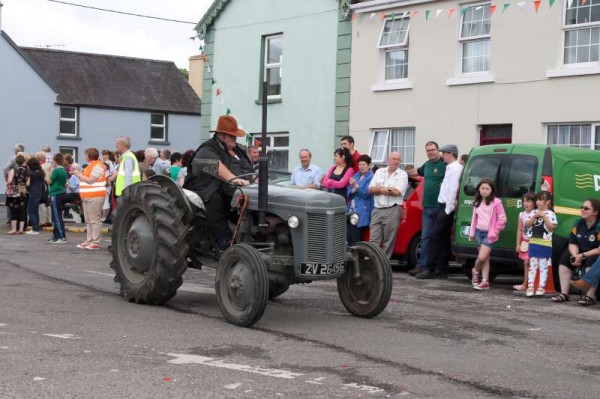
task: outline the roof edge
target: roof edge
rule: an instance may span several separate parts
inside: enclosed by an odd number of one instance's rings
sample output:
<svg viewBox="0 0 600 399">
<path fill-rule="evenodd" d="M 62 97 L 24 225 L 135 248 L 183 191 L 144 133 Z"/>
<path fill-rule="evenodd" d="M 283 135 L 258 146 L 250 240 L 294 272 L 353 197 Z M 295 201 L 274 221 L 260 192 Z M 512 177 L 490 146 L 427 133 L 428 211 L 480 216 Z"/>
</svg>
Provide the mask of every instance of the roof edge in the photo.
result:
<svg viewBox="0 0 600 399">
<path fill-rule="evenodd" d="M 214 0 L 213 2 L 202 18 L 198 23 L 195 28 L 197 32 L 200 39 L 204 39 L 204 36 L 209 28 L 217 18 L 230 0 Z"/>
<path fill-rule="evenodd" d="M 20 48 L 10 37 L 4 30 L 0 30 L 0 36 L 4 38 L 13 49 L 17 52 L 42 79 L 54 92 L 58 97 L 58 90 L 56 89 L 48 78 L 36 65 Z"/>
<path fill-rule="evenodd" d="M 171 60 L 159 60 L 155 59 L 134 57 L 109 54 L 105 54 L 89 52 L 76 51 L 68 50 L 62 50 L 43 48 L 34 47 L 26 46 L 21 46 L 18 48 L 25 50 L 41 51 L 45 52 L 66 53 L 80 55 L 92 56 L 101 57 L 112 58 L 125 59 L 139 61 L 147 61 L 159 63 L 175 64 L 175 62 Z"/>
</svg>

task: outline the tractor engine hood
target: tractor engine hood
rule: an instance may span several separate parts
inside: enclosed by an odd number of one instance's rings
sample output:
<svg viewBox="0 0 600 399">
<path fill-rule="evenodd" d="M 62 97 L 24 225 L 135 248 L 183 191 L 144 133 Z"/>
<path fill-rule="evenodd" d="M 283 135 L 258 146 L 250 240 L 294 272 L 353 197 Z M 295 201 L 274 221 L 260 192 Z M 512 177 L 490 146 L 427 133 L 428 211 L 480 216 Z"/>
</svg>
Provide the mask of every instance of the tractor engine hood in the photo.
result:
<svg viewBox="0 0 600 399">
<path fill-rule="evenodd" d="M 310 212 L 319 212 L 333 211 L 336 213 L 346 211 L 346 203 L 344 198 L 339 195 L 322 191 L 311 189 L 298 189 L 278 186 L 276 185 L 268 185 L 268 211 L 281 210 L 292 210 Z M 250 197 L 249 209 L 258 210 L 258 185 L 254 184 L 243 188 L 244 194 Z M 234 196 L 233 203 L 237 202 L 240 192 L 238 190 Z"/>
</svg>

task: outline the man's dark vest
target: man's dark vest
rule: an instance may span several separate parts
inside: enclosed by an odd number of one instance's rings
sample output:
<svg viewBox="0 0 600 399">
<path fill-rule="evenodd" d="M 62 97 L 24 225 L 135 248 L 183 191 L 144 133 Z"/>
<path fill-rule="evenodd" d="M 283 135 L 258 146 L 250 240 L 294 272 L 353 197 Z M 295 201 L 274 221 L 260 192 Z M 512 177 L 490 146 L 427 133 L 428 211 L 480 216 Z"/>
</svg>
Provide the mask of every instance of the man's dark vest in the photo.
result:
<svg viewBox="0 0 600 399">
<path fill-rule="evenodd" d="M 196 159 L 208 158 L 198 153 L 206 147 L 212 149 L 217 153 L 221 162 L 235 175 L 252 172 L 251 163 L 245 151 L 236 144 L 234 151 L 240 160 L 241 164 L 240 170 L 232 170 L 232 163 L 234 159 L 226 150 L 223 144 L 219 141 L 217 137 L 213 135 L 213 138 L 201 144 L 196 151 L 193 157 L 190 158 L 187 165 L 187 173 L 183 187 L 199 194 L 204 201 L 209 201 L 213 194 L 217 193 L 229 196 L 233 195 L 234 190 L 223 182 L 211 175 L 205 173 L 195 176 L 192 173 L 192 161 Z"/>
</svg>

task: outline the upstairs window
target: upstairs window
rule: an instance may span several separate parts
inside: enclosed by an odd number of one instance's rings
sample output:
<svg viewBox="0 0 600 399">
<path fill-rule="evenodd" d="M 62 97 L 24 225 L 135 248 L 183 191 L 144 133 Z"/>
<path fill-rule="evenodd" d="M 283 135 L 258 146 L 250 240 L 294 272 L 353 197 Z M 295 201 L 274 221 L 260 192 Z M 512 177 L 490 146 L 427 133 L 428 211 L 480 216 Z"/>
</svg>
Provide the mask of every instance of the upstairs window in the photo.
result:
<svg viewBox="0 0 600 399">
<path fill-rule="evenodd" d="M 599 61 L 600 45 L 600 0 L 574 0 L 570 2 L 565 1 L 565 17 L 563 29 L 565 30 L 564 55 L 564 64 L 573 64 L 596 63 Z"/>
<path fill-rule="evenodd" d="M 166 141 L 167 139 L 166 133 L 167 129 L 166 121 L 168 121 L 165 114 L 152 113 L 151 116 L 150 139 L 152 141 Z"/>
<path fill-rule="evenodd" d="M 77 136 L 78 129 L 77 118 L 77 108 L 73 107 L 60 107 L 60 117 L 59 136 Z"/>
<path fill-rule="evenodd" d="M 571 147 L 593 149 L 600 150 L 600 123 L 596 123 L 588 124 L 571 124 L 547 125 L 547 143 L 551 145 L 559 145 Z"/>
<path fill-rule="evenodd" d="M 414 165 L 415 143 L 415 127 L 406 127 L 404 128 L 378 129 L 373 131 L 371 139 L 370 154 L 373 163 L 379 165 L 383 165 L 387 163 L 390 152 L 399 152 L 401 155 L 401 165 Z"/>
<path fill-rule="evenodd" d="M 266 36 L 264 44 L 264 70 L 263 72 L 267 82 L 267 99 L 277 99 L 281 98 L 282 73 L 283 51 L 283 35 L 274 35 L 272 36 Z"/>
<path fill-rule="evenodd" d="M 378 46 L 383 52 L 384 56 L 384 81 L 390 81 L 407 79 L 408 75 L 408 41 L 410 22 L 409 16 L 405 18 L 391 18 L 384 21 L 380 35 Z"/>
<path fill-rule="evenodd" d="M 490 44 L 490 3 L 481 3 L 479 4 L 464 6 L 467 9 L 461 13 L 461 18 L 459 38 L 461 45 L 462 74 L 490 71 L 489 62 L 490 54 L 489 50 Z"/>
</svg>

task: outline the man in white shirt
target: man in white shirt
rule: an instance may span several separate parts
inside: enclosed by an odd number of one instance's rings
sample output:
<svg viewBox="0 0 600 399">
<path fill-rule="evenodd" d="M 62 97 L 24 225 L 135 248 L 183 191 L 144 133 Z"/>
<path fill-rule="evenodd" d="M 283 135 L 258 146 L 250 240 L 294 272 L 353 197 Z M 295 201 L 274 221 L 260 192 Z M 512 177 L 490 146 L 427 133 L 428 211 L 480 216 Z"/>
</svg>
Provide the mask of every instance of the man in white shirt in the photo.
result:
<svg viewBox="0 0 600 399">
<path fill-rule="evenodd" d="M 428 260 L 423 271 L 417 274 L 416 278 L 420 279 L 447 278 L 447 272 L 449 259 L 451 248 L 451 236 L 459 188 L 463 167 L 458 160 L 458 149 L 456 145 L 450 144 L 439 149 L 446 164 L 447 164 L 444 177 L 440 189 L 438 200 L 439 205 L 435 223 L 430 235 L 428 254 Z"/>
<path fill-rule="evenodd" d="M 399 168 L 401 161 L 401 155 L 397 152 L 393 152 L 389 154 L 389 164 L 387 168 L 382 168 L 378 169 L 373 177 L 369 186 L 369 193 L 374 195 L 374 208 L 371 215 L 370 232 L 370 242 L 382 248 L 389 260 L 392 255 L 400 221 L 402 217 L 403 207 L 403 197 L 408 185 L 408 177 L 406 172 Z"/>
<path fill-rule="evenodd" d="M 320 189 L 320 178 L 322 174 L 321 168 L 311 163 L 312 155 L 308 149 L 301 149 L 299 153 L 300 165 L 295 167 L 291 176 L 291 184 L 297 188 Z"/>
</svg>

